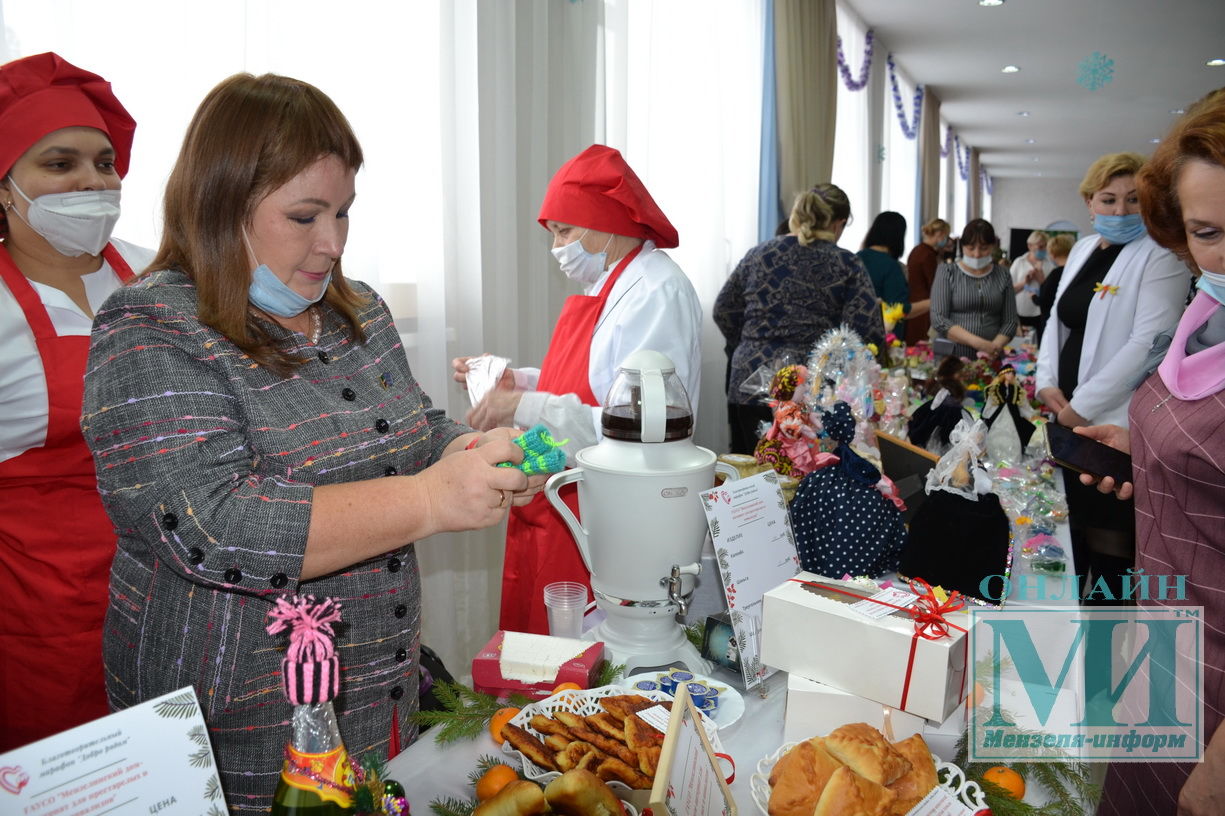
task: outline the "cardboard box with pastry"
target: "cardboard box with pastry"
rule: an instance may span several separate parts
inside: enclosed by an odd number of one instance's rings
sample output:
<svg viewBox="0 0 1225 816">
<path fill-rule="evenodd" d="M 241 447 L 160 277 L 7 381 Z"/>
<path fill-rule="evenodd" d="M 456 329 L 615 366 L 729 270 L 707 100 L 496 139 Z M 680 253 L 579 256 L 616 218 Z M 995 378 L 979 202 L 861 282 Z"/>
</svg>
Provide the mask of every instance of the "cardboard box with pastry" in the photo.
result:
<svg viewBox="0 0 1225 816">
<path fill-rule="evenodd" d="M 921 736 L 916 734 L 892 744 L 878 731 L 864 722 L 840 726 L 825 737 L 815 737 L 798 743 L 778 760 L 770 774 L 769 816 L 903 816 L 938 784 L 934 760 Z"/>
</svg>

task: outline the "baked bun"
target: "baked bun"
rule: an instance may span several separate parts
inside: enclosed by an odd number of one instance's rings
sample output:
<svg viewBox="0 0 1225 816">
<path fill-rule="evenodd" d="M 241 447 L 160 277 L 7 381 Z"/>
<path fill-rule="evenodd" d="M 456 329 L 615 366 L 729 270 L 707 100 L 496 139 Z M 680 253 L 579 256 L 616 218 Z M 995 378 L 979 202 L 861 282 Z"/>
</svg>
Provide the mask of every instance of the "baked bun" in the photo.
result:
<svg viewBox="0 0 1225 816">
<path fill-rule="evenodd" d="M 820 737 L 796 745 L 776 763 L 770 777 L 771 793 L 767 809 L 770 816 L 811 816 L 824 788 L 833 774 L 842 765 L 825 751 L 824 742 Z"/>
<path fill-rule="evenodd" d="M 520 779 L 509 783 L 496 794 L 476 807 L 472 812 L 472 816 L 542 816 L 550 812 L 549 805 L 541 788 L 535 783 Z"/>
<path fill-rule="evenodd" d="M 554 812 L 566 816 L 623 816 L 624 812 L 620 801 L 607 784 L 589 771 L 577 768 L 568 771 L 550 782 L 544 790 L 544 797 Z"/>
<path fill-rule="evenodd" d="M 877 729 L 865 723 L 855 723 L 842 726 L 829 734 L 825 739 L 825 746 L 829 753 L 859 775 L 879 785 L 888 785 L 900 777 L 910 769 L 910 763 L 884 737 Z"/>
<path fill-rule="evenodd" d="M 857 774 L 846 766 L 840 766 L 829 779 L 811 816 L 887 816 L 896 795 L 887 788 Z"/>
<path fill-rule="evenodd" d="M 902 816 L 939 784 L 934 761 L 930 750 L 920 734 L 915 734 L 907 739 L 893 744 L 894 748 L 910 762 L 912 769 L 887 786 L 897 797 L 890 812 L 896 816 Z"/>
</svg>

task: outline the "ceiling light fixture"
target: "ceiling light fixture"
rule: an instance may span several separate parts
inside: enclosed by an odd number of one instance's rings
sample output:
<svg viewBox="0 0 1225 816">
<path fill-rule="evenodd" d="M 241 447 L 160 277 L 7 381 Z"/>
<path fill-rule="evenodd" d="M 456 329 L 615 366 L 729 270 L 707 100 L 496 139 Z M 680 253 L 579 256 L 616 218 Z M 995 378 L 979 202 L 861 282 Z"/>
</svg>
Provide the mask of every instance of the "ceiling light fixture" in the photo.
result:
<svg viewBox="0 0 1225 816">
<path fill-rule="evenodd" d="M 978 0 L 978 5 L 985 7 L 991 7 L 1000 6 L 1004 4 L 1004 0 Z"/>
<path fill-rule="evenodd" d="M 1176 109 L 1169 110 L 1171 115 L 1182 115 L 1185 113 L 1185 109 L 1180 108 Z"/>
<path fill-rule="evenodd" d="M 1000 72 L 1010 74 L 1020 72 L 1020 68 L 1017 66 L 1012 64 L 1004 66 Z M 1222 64 L 1225 64 L 1225 61 L 1222 61 Z"/>
<path fill-rule="evenodd" d="M 1030 138 L 1025 139 L 1025 144 L 1034 144 L 1036 143 L 1036 139 Z"/>
<path fill-rule="evenodd" d="M 1213 67 L 1218 67 L 1225 66 L 1225 58 L 1214 58 L 1206 61 L 1206 66 Z"/>
<path fill-rule="evenodd" d="M 1037 162 L 1039 161 L 1039 157 L 1037 156 L 1032 157 L 1032 159 L 1033 162 Z"/>
<path fill-rule="evenodd" d="M 1152 144 L 1156 144 L 1160 143 L 1161 139 L 1159 138 L 1152 138 L 1148 140 Z"/>
<path fill-rule="evenodd" d="M 1017 115 L 1023 117 L 1028 117 L 1032 114 L 1028 111 L 1023 110 L 1018 112 Z"/>
</svg>

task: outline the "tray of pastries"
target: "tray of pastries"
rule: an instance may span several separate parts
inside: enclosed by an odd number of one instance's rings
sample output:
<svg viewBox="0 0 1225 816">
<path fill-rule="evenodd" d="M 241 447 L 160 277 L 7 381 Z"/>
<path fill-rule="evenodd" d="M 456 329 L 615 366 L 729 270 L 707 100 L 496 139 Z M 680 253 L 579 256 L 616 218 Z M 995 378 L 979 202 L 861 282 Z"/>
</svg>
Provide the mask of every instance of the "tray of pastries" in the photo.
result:
<svg viewBox="0 0 1225 816">
<path fill-rule="evenodd" d="M 763 816 L 846 816 L 851 813 L 872 816 L 903 816 L 935 787 L 943 786 L 958 800 L 975 811 L 987 807 L 980 788 L 956 766 L 935 759 L 920 734 L 895 743 L 888 741 L 877 729 L 865 723 L 843 725 L 826 736 L 784 745 L 760 761 L 750 781 L 753 799 Z"/>
<path fill-rule="evenodd" d="M 524 777 L 546 783 L 574 767 L 589 770 L 613 788 L 649 790 L 652 786 L 665 735 L 638 714 L 657 705 L 671 710 L 672 697 L 660 691 L 629 693 L 621 686 L 605 686 L 589 690 L 565 691 L 524 707 L 502 730 L 502 752 L 521 759 Z M 715 750 L 722 750 L 715 723 L 703 714 L 702 725 Z"/>
</svg>

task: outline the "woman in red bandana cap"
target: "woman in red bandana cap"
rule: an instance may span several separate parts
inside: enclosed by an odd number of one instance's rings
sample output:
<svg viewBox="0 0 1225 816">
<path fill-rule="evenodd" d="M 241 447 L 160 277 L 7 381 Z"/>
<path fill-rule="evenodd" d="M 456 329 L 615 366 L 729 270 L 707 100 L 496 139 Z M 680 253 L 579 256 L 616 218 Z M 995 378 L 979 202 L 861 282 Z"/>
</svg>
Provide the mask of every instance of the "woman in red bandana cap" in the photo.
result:
<svg viewBox="0 0 1225 816">
<path fill-rule="evenodd" d="M 0 752 L 108 714 L 101 655 L 102 628 L 116 535 L 99 499 L 93 464 L 79 427 L 85 369 L 94 312 L 109 294 L 151 261 L 151 251 L 109 238 L 119 214 L 119 188 L 128 168 L 135 123 L 101 77 L 74 66 L 50 52 L 0 65 L 0 203 L 5 211 L 0 230 L 0 424 L 0 580 L 7 612 L 0 617 Z"/>
<path fill-rule="evenodd" d="M 480 430 L 511 424 L 524 428 L 543 422 L 555 439 L 568 439 L 565 449 L 571 465 L 576 452 L 599 441 L 601 407 L 621 362 L 636 350 L 651 349 L 670 357 L 696 413 L 699 383 L 702 310 L 695 289 L 675 262 L 662 249 L 678 246 L 678 234 L 618 150 L 594 144 L 564 164 L 548 185 L 538 221 L 553 234 L 553 253 L 567 277 L 585 285 L 584 294 L 567 298 L 540 368 L 508 368 L 495 388 L 468 414 L 467 423 Z M 571 534 L 542 493 L 526 506 L 512 509 L 508 527 L 501 601 L 500 628 L 511 631 L 548 633 L 547 617 L 542 596 L 544 585 L 561 580 L 589 583 L 588 573 Z M 468 357 L 454 360 L 455 380 L 465 384 Z M 575 496 L 561 493 L 575 507 Z"/>
</svg>

